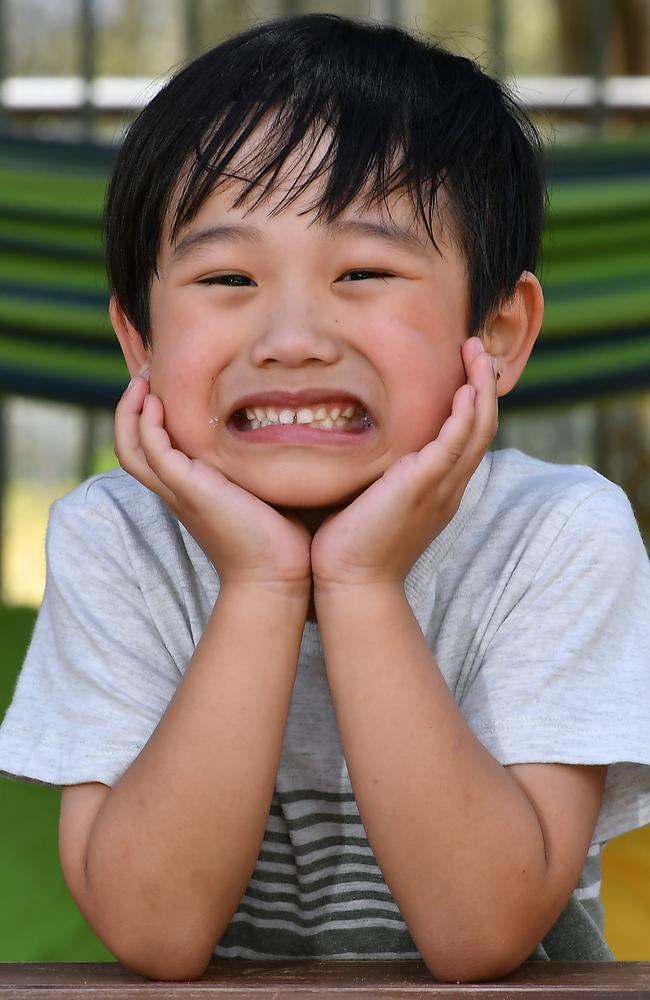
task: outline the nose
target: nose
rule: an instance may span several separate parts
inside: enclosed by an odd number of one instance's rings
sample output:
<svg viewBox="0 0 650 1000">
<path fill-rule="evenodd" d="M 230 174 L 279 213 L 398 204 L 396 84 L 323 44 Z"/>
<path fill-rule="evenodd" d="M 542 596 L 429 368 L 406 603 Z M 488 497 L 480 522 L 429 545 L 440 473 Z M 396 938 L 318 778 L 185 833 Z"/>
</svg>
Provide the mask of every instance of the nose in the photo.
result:
<svg viewBox="0 0 650 1000">
<path fill-rule="evenodd" d="M 291 307 L 285 303 L 268 316 L 263 328 L 252 344 L 251 351 L 251 359 L 254 365 L 261 367 L 271 367 L 274 363 L 289 368 L 295 368 L 310 364 L 331 365 L 337 362 L 341 356 L 341 345 L 333 330 L 328 329 L 328 321 L 323 317 L 318 315 L 314 304 L 309 304 L 302 308 L 295 305 Z"/>
</svg>

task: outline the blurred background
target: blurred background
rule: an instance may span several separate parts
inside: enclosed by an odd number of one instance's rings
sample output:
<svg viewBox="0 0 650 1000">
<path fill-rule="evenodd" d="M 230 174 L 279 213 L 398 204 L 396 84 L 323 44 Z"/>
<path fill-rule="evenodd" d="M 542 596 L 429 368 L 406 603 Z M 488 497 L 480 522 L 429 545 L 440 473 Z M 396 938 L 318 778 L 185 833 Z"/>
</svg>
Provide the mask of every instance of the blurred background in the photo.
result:
<svg viewBox="0 0 650 1000">
<path fill-rule="evenodd" d="M 44 586 L 44 532 L 50 503 L 88 475 L 116 464 L 112 448 L 112 411 L 128 378 L 106 315 L 107 295 L 101 248 L 101 210 L 106 179 L 121 136 L 138 109 L 182 62 L 251 23 L 283 15 L 326 12 L 397 24 L 437 39 L 507 81 L 538 125 L 547 143 L 550 201 L 540 273 L 548 305 L 543 332 L 524 379 L 503 407 L 498 442 L 552 461 L 590 464 L 623 487 L 632 500 L 646 543 L 650 537 L 650 0 L 342 0 L 330 3 L 287 0 L 0 0 L 0 716 L 9 700 Z M 56 859 L 58 791 L 0 780 L 0 962 L 109 959 L 68 898 Z M 604 893 L 609 941 L 618 959 L 650 959 L 650 837 L 647 829 L 613 842 L 606 850 Z"/>
</svg>

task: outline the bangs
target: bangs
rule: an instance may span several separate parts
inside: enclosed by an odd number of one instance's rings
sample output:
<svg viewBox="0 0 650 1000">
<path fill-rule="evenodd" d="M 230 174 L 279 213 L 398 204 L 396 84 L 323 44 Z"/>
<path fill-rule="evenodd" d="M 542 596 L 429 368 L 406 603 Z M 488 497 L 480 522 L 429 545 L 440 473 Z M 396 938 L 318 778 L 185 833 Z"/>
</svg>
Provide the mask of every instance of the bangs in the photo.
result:
<svg viewBox="0 0 650 1000">
<path fill-rule="evenodd" d="M 311 188 L 316 192 L 308 210 L 331 221 L 357 200 L 364 206 L 385 205 L 395 192 L 406 192 L 434 244 L 432 222 L 439 183 L 455 175 L 466 151 L 466 138 L 478 124 L 457 113 L 458 75 L 466 77 L 461 89 L 468 89 L 466 62 L 395 29 L 383 26 L 356 25 L 325 15 L 283 23 L 295 36 L 291 46 L 283 36 L 282 45 L 273 50 L 273 26 L 265 28 L 270 57 L 249 67 L 245 83 L 225 97 L 222 88 L 229 75 L 226 60 L 222 79 L 213 92 L 214 108 L 204 110 L 210 129 L 197 137 L 196 151 L 185 169 L 185 178 L 171 225 L 172 240 L 189 223 L 213 188 L 234 178 L 243 184 L 234 204 L 238 206 L 250 201 L 254 207 L 276 192 L 279 180 L 286 181 L 288 162 L 299 156 L 302 165 L 272 212 L 280 212 Z M 445 63 L 454 98 L 440 72 L 440 60 L 430 58 L 434 49 Z M 238 58 L 245 57 L 245 44 L 238 50 Z M 252 48 L 256 32 L 249 33 Z"/>
</svg>

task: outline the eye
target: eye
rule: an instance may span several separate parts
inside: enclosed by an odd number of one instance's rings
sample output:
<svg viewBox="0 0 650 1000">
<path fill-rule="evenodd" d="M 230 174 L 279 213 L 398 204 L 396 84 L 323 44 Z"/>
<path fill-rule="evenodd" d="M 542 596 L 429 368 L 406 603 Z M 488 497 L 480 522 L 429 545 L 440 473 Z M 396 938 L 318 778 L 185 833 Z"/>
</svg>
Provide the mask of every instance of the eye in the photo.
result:
<svg viewBox="0 0 650 1000">
<path fill-rule="evenodd" d="M 344 273 L 340 278 L 336 279 L 338 282 L 361 281 L 368 279 L 379 279 L 386 281 L 395 276 L 387 272 L 376 271 L 364 269 L 355 269 Z"/>
<path fill-rule="evenodd" d="M 197 283 L 208 286 L 217 285 L 228 287 L 256 287 L 256 282 L 249 277 L 239 274 L 234 273 L 230 274 L 225 274 L 215 275 L 200 279 Z"/>
</svg>

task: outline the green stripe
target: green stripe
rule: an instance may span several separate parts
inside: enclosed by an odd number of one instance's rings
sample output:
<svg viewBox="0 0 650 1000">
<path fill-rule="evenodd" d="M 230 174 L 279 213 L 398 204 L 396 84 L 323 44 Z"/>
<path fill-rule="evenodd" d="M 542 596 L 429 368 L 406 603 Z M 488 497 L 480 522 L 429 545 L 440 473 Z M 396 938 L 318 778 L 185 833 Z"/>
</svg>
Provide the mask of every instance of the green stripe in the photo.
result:
<svg viewBox="0 0 650 1000">
<path fill-rule="evenodd" d="M 628 344 L 609 344 L 601 346 L 591 344 L 588 350 L 566 350 L 556 355 L 540 354 L 526 369 L 521 379 L 521 384 L 532 387 L 547 384 L 557 385 L 558 381 L 572 383 L 597 375 L 610 375 L 613 383 L 617 374 L 627 371 L 633 371 L 641 364 L 650 365 L 650 336 L 647 341 Z"/>
<path fill-rule="evenodd" d="M 51 332 L 56 336 L 58 331 L 51 331 L 54 323 L 59 329 L 64 328 L 71 334 L 81 334 L 106 340 L 111 343 L 116 343 L 106 307 L 82 305 L 74 306 L 64 303 L 54 303 L 45 301 L 33 302 L 11 296 L 0 297 L 0 322 L 4 325 L 15 324 L 17 328 L 35 327 L 47 334 Z M 66 351 L 66 346 L 62 344 L 62 350 Z"/>
<path fill-rule="evenodd" d="M 54 209 L 58 212 L 67 211 L 74 216 L 82 216 L 91 220 L 99 220 L 101 216 L 106 185 L 106 176 L 92 177 L 82 170 L 77 173 L 49 171 L 42 173 L 25 169 L 14 169 L 5 166 L 0 169 L 0 216 L 4 205 L 11 210 L 18 208 L 38 208 L 45 216 Z"/>
<path fill-rule="evenodd" d="M 541 335 L 543 338 L 558 337 L 580 333 L 597 335 L 599 331 L 615 330 L 647 323 L 650 334 L 650 313 L 649 294 L 647 289 L 641 289 L 619 293 L 608 292 L 601 295 L 595 293 L 588 298 L 571 299 L 563 301 L 549 302 L 546 309 Z M 597 345 L 589 343 L 589 351 Z"/>
<path fill-rule="evenodd" d="M 37 287 L 39 291 L 51 291 L 55 293 L 59 288 L 74 289 L 104 293 L 108 299 L 108 289 L 105 269 L 102 262 L 90 261 L 71 262 L 34 253 L 23 255 L 14 251 L 0 249 L 0 281 L 19 281 Z M 26 287 L 25 298 L 29 299 L 29 291 Z"/>
<path fill-rule="evenodd" d="M 0 239 L 20 240 L 24 247 L 24 252 L 29 252 L 30 247 L 35 247 L 37 253 L 40 246 L 56 249 L 63 247 L 71 254 L 75 252 L 96 254 L 98 260 L 103 261 L 103 249 L 101 232 L 99 226 L 91 228 L 47 221 L 41 219 L 33 220 L 19 220 L 3 217 L 0 211 Z"/>
<path fill-rule="evenodd" d="M 96 380 L 106 383 L 107 387 L 116 384 L 125 388 L 128 381 L 128 373 L 122 357 L 96 354 L 80 349 L 72 349 L 65 352 L 59 349 L 38 344 L 20 344 L 0 339 L 0 365 L 6 370 L 14 369 L 20 371 L 31 370 L 54 374 L 84 377 L 91 376 Z"/>
</svg>

